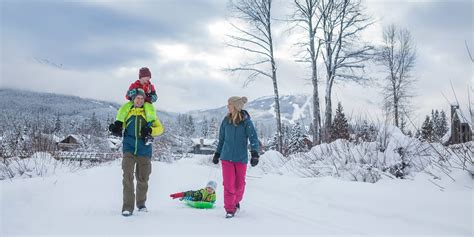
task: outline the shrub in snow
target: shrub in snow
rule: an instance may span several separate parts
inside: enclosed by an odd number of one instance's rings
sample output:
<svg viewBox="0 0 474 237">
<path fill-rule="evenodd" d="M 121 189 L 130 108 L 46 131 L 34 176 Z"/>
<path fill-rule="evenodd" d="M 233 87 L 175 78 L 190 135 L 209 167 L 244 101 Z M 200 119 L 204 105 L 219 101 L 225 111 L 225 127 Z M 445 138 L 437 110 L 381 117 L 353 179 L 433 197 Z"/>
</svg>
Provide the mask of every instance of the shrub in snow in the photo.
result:
<svg viewBox="0 0 474 237">
<path fill-rule="evenodd" d="M 60 170 L 66 172 L 73 172 L 81 169 L 88 168 L 92 167 L 97 165 L 97 163 L 89 161 L 83 161 L 81 162 L 65 160 L 67 161 L 56 160 L 51 154 L 44 152 L 37 152 L 29 158 L 20 158 L 16 157 L 12 158 L 0 158 L 0 180 L 21 177 L 27 178 L 36 177 L 41 177 L 51 175 L 56 173 Z"/>
<path fill-rule="evenodd" d="M 349 127 L 351 135 L 356 143 L 367 142 L 372 142 L 376 141 L 378 131 L 377 127 L 373 124 L 368 122 L 367 120 L 364 120 L 360 122 L 357 122 Z"/>
<path fill-rule="evenodd" d="M 18 176 L 29 177 L 44 176 L 51 173 L 54 173 L 58 166 L 59 162 L 52 157 L 49 153 L 39 152 L 34 154 L 31 158 L 3 158 L 0 167 L 0 178 L 1 180 L 9 178 L 13 178 Z"/>
<path fill-rule="evenodd" d="M 165 134 L 155 139 L 155 141 L 153 144 L 153 159 L 157 161 L 171 162 L 188 156 L 188 152 L 191 148 L 193 143 L 189 137 L 181 136 L 165 130 Z"/>
<path fill-rule="evenodd" d="M 288 161 L 281 164 L 285 169 L 301 177 L 333 176 L 355 181 L 376 182 L 385 176 L 395 178 L 413 178 L 416 173 L 424 172 L 436 178 L 449 174 L 453 168 L 469 170 L 473 163 L 472 153 L 473 149 L 473 142 L 446 147 L 439 143 L 432 143 L 422 142 L 417 139 L 404 135 L 399 128 L 392 126 L 386 126 L 379 131 L 375 142 L 363 142 L 359 144 L 352 143 L 346 140 L 337 140 L 328 144 L 323 144 L 313 147 L 308 153 L 298 153 L 288 157 Z M 272 169 L 266 172 L 280 172 L 282 167 Z"/>
</svg>

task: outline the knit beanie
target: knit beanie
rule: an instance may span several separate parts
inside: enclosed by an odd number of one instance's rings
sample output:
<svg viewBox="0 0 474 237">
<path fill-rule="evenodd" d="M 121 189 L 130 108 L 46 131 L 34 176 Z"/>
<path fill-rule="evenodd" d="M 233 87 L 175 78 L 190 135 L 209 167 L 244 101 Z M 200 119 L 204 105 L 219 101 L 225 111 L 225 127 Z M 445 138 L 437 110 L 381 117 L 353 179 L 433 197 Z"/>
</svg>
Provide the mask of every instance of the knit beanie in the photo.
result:
<svg viewBox="0 0 474 237">
<path fill-rule="evenodd" d="M 239 112 L 243 109 L 244 105 L 248 102 L 247 97 L 243 97 L 233 96 L 228 99 L 228 103 L 229 103 L 235 107 Z"/>
<path fill-rule="evenodd" d="M 146 97 L 146 95 L 143 89 L 139 88 L 135 89 L 136 91 L 136 93 L 131 95 L 130 96 L 130 97 L 133 101 L 136 97 L 136 96 L 140 95 L 143 96 L 144 100 Z"/>
<path fill-rule="evenodd" d="M 150 77 L 151 79 L 151 71 L 146 67 L 142 67 L 141 69 L 140 67 L 139 74 L 139 79 L 143 77 Z"/>
</svg>

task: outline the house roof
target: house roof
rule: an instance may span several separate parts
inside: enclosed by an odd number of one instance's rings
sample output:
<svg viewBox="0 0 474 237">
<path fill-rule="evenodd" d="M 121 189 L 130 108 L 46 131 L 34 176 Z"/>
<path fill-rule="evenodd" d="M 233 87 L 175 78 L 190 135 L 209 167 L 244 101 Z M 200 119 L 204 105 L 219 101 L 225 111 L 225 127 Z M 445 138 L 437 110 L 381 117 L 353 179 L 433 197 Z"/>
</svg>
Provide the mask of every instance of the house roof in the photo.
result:
<svg viewBox="0 0 474 237">
<path fill-rule="evenodd" d="M 211 146 L 217 139 L 203 139 L 203 144 L 207 146 Z M 200 139 L 202 138 L 192 138 L 193 145 L 197 145 L 200 144 Z"/>
<path fill-rule="evenodd" d="M 70 137 L 74 138 L 77 142 L 81 142 L 82 139 L 81 138 L 79 135 L 71 134 L 67 136 L 62 139 L 61 142 L 63 142 L 69 137 Z"/>
</svg>

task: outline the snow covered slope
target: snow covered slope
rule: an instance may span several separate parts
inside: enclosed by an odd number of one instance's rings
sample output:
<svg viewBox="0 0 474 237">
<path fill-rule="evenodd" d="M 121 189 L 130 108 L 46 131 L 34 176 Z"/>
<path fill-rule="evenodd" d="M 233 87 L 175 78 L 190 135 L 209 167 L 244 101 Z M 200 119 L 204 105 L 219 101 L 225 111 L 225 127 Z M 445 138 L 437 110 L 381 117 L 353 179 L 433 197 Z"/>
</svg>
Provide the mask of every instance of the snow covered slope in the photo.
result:
<svg viewBox="0 0 474 237">
<path fill-rule="evenodd" d="M 9 118 L 25 117 L 34 119 L 38 117 L 41 118 L 52 116 L 54 119 L 58 114 L 63 120 L 74 121 L 81 121 L 91 117 L 92 113 L 95 113 L 99 120 L 104 121 L 115 118 L 118 109 L 121 104 L 84 98 L 74 96 L 49 93 L 44 93 L 20 90 L 12 89 L 0 89 L 0 98 L 4 98 L 0 102 L 0 108 L 2 108 L 2 114 Z M 163 111 L 157 111 L 158 115 L 161 120 L 173 120 L 176 116 L 176 114 Z M 123 103 L 127 102 L 124 99 Z"/>
<path fill-rule="evenodd" d="M 288 175 L 264 174 L 259 166 L 253 168 L 249 167 L 246 192 L 242 204 L 242 211 L 232 219 L 224 219 L 222 179 L 219 166 L 210 165 L 211 156 L 196 156 L 192 159 L 183 159 L 173 163 L 153 162 L 147 205 L 150 212 L 126 217 L 120 216 L 122 192 L 120 160 L 90 169 L 72 173 L 62 173 L 44 177 L 0 181 L 1 193 L 1 217 L 0 236 L 31 235 L 60 235 L 134 236 L 147 235 L 157 236 L 170 235 L 206 236 L 245 235 L 289 236 L 302 235 L 389 235 L 451 235 L 473 236 L 473 202 L 472 179 L 466 172 L 460 171 L 451 173 L 457 182 L 447 181 L 445 190 L 441 191 L 423 176 L 417 177 L 413 180 L 382 180 L 374 184 L 342 181 L 330 177 L 320 178 L 299 178 Z M 216 208 L 208 210 L 192 209 L 179 202 L 168 197 L 170 193 L 203 187 L 210 178 L 219 182 Z M 261 159 L 273 159 L 271 153 Z"/>
<path fill-rule="evenodd" d="M 303 120 L 305 124 L 309 124 L 311 119 L 312 104 L 311 96 L 299 94 L 301 95 L 286 95 L 280 96 L 280 104 L 281 118 L 283 122 L 292 124 L 293 122 Z M 275 120 L 274 105 L 275 105 L 273 96 L 265 96 L 248 102 L 245 106 L 245 109 L 248 110 L 253 120 L 254 121 L 274 126 Z M 206 116 L 207 118 L 214 117 L 222 118 L 227 112 L 226 105 L 215 109 L 205 110 L 191 111 L 190 114 L 199 119 Z"/>
</svg>

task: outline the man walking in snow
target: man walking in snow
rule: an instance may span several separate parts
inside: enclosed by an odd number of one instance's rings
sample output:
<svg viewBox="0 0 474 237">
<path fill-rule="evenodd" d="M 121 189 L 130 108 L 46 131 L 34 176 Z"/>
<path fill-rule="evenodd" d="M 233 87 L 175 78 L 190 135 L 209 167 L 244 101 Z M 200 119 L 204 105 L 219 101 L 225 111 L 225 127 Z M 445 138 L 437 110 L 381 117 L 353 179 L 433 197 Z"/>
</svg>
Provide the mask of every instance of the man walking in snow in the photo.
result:
<svg viewBox="0 0 474 237">
<path fill-rule="evenodd" d="M 123 158 L 122 162 L 123 178 L 123 197 L 122 216 L 128 216 L 132 215 L 136 203 L 138 211 L 147 212 L 145 204 L 147 196 L 148 182 L 151 170 L 152 145 L 146 145 L 145 140 L 146 136 L 157 136 L 163 133 L 164 129 L 158 118 L 151 123 L 147 123 L 145 111 L 143 107 L 145 100 L 145 92 L 139 88 L 133 99 L 134 106 L 128 113 L 124 123 L 117 121 L 110 125 L 109 129 L 114 135 L 123 136 Z M 136 189 L 136 196 L 135 198 L 134 177 L 134 173 L 137 180 Z"/>
</svg>

